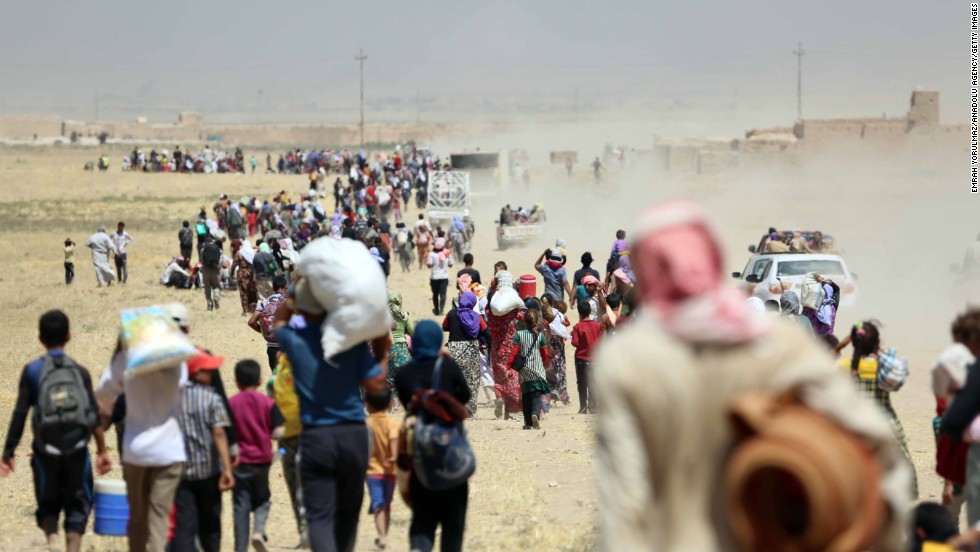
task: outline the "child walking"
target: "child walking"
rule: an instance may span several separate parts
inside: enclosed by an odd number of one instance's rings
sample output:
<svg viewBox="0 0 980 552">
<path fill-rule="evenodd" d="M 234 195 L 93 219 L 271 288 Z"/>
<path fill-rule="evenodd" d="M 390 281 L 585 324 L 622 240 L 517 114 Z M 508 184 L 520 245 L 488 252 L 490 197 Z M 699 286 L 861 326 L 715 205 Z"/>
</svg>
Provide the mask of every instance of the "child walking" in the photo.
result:
<svg viewBox="0 0 980 552">
<path fill-rule="evenodd" d="M 46 351 L 45 355 L 28 363 L 21 373 L 17 396 L 0 462 L 0 478 L 6 478 L 15 468 L 15 456 L 30 412 L 32 431 L 31 453 L 24 460 L 32 470 L 36 502 L 35 521 L 45 535 L 50 550 L 62 550 L 58 532 L 59 518 L 63 519 L 65 534 L 64 549 L 70 552 L 80 551 L 92 504 L 91 490 L 93 485 L 92 464 L 88 445 L 93 436 L 96 441 L 98 456 L 95 466 L 100 476 L 106 474 L 112 466 L 105 444 L 102 428 L 98 423 L 98 407 L 93 393 L 90 372 L 65 354 L 64 348 L 71 338 L 68 318 L 62 311 L 52 310 L 43 314 L 39 321 L 39 338 Z M 72 402 L 77 407 L 64 413 L 59 405 Z"/>
<path fill-rule="evenodd" d="M 388 414 L 387 410 L 391 402 L 391 392 L 387 387 L 378 396 L 366 395 L 368 416 L 366 422 L 372 438 L 372 448 L 366 478 L 370 500 L 369 513 L 374 515 L 378 535 L 375 540 L 376 549 L 385 549 L 391 517 L 391 505 L 396 484 L 395 463 L 398 452 L 398 438 L 401 426 L 400 422 Z"/>
<path fill-rule="evenodd" d="M 265 394 L 260 392 L 261 368 L 257 361 L 250 359 L 238 361 L 235 367 L 235 378 L 239 392 L 229 402 L 238 437 L 240 463 L 234 470 L 235 484 L 233 492 L 234 552 L 246 552 L 249 546 L 250 518 L 254 512 L 254 526 L 251 532 L 251 545 L 260 552 L 267 552 L 265 528 L 270 509 L 269 471 L 273 459 L 272 440 L 282 434 L 285 420 L 273 400 Z"/>
<path fill-rule="evenodd" d="M 548 342 L 544 332 L 540 330 L 540 312 L 536 309 L 527 309 L 524 314 L 525 328 L 516 333 L 512 343 L 518 346 L 513 348 L 514 352 L 510 365 L 519 372 L 519 378 L 522 397 L 522 405 L 525 424 L 523 429 L 540 429 L 540 416 L 544 409 L 546 398 L 550 393 L 544 367 L 548 360 Z M 524 359 L 521 367 L 518 359 Z M 514 366 L 516 359 L 518 366 Z"/>
<path fill-rule="evenodd" d="M 65 277 L 66 285 L 70 285 L 73 281 L 74 277 L 74 256 L 75 244 L 70 238 L 66 238 L 64 245 L 64 253 L 65 261 L 64 259 Z"/>
<path fill-rule="evenodd" d="M 580 302 L 577 308 L 581 320 L 572 329 L 571 343 L 575 349 L 575 364 L 577 385 L 580 407 L 578 414 L 595 413 L 597 408 L 595 394 L 591 384 L 591 365 L 595 350 L 601 336 L 600 323 L 591 318 L 592 312 L 592 305 L 588 302 Z"/>
<path fill-rule="evenodd" d="M 489 355 L 489 351 L 486 345 L 481 344 L 479 355 L 480 375 L 481 386 L 484 392 L 486 402 L 481 404 L 491 405 L 495 399 L 495 394 L 494 390 L 495 382 L 493 376 Z"/>
<path fill-rule="evenodd" d="M 199 354 L 187 362 L 188 375 L 191 381 L 181 392 L 178 420 L 185 439 L 187 462 L 175 497 L 176 519 L 173 542 L 173 552 L 193 552 L 197 550 L 195 539 L 200 540 L 200 549 L 206 552 L 220 551 L 222 498 L 221 493 L 234 488 L 234 480 L 225 428 L 231 425 L 229 415 L 221 399 L 212 386 L 212 377 L 225 360 L 199 349 Z"/>
</svg>

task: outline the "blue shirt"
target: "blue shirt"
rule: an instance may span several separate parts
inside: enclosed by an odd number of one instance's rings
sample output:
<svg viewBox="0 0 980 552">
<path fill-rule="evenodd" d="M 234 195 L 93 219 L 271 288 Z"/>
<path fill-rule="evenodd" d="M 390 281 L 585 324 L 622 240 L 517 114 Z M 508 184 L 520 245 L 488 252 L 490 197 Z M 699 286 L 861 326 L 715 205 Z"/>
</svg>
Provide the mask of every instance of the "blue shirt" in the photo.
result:
<svg viewBox="0 0 980 552">
<path fill-rule="evenodd" d="M 554 300 L 562 300 L 564 297 L 564 284 L 567 279 L 567 275 L 564 267 L 553 269 L 545 263 L 536 267 L 536 270 L 541 274 L 546 294 L 550 295 Z"/>
<path fill-rule="evenodd" d="M 278 328 L 277 334 L 281 350 L 285 353 L 292 367 L 295 386 L 300 405 L 301 422 L 305 426 L 330 426 L 348 423 L 363 423 L 366 418 L 360 387 L 362 381 L 376 377 L 381 373 L 381 368 L 371 355 L 368 344 L 364 342 L 331 358 L 331 365 L 324 361 L 321 340 L 322 333 L 318 324 L 311 324 L 301 329 L 286 327 Z"/>
</svg>

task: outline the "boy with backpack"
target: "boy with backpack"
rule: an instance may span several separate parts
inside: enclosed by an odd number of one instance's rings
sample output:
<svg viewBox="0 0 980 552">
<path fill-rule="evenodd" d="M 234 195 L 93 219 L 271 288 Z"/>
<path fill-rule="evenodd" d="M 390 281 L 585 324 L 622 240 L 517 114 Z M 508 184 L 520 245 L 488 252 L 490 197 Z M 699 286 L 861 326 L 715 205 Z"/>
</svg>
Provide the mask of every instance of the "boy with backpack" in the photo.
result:
<svg viewBox="0 0 980 552">
<path fill-rule="evenodd" d="M 268 359 L 271 371 L 275 375 L 277 366 L 277 360 L 280 349 L 274 326 L 275 315 L 278 308 L 286 299 L 287 282 L 284 276 L 277 275 L 272 280 L 273 293 L 267 299 L 259 302 L 254 313 L 248 321 L 248 326 L 257 332 L 261 333 L 266 342 Z"/>
<path fill-rule="evenodd" d="M 180 254 L 183 258 L 189 261 L 191 260 L 191 255 L 193 248 L 194 232 L 191 230 L 189 221 L 186 220 L 182 222 L 182 228 L 179 230 L 178 235 Z"/>
<path fill-rule="evenodd" d="M 112 466 L 105 444 L 89 371 L 65 354 L 64 347 L 70 339 L 69 319 L 61 310 L 53 310 L 42 314 L 39 323 L 39 338 L 48 353 L 26 365 L 20 379 L 18 394 L 0 464 L 0 477 L 5 477 L 15 470 L 15 451 L 22 436 L 28 413 L 33 408 L 31 424 L 34 437 L 31 448 L 33 456 L 31 464 L 37 503 L 36 522 L 44 532 L 51 550 L 61 549 L 58 542 L 58 516 L 64 511 L 65 547 L 70 552 L 79 552 L 92 504 L 93 478 L 88 446 L 91 436 L 95 437 L 97 448 L 96 468 L 101 476 L 110 471 Z"/>
<path fill-rule="evenodd" d="M 411 271 L 411 265 L 415 248 L 413 237 L 413 232 L 407 228 L 404 222 L 396 222 L 395 246 L 395 250 L 398 256 L 403 273 Z"/>
<path fill-rule="evenodd" d="M 234 523 L 234 551 L 247 552 L 249 545 L 250 515 L 254 513 L 254 527 L 251 533 L 251 543 L 256 550 L 263 552 L 267 551 L 265 530 L 270 508 L 269 471 L 273 457 L 271 445 L 272 439 L 282 434 L 284 419 L 272 399 L 265 394 L 259 392 L 261 368 L 255 360 L 245 359 L 235 365 L 235 379 L 239 392 L 228 401 L 238 434 L 240 464 L 234 469 L 235 485 L 233 493 Z"/>
<path fill-rule="evenodd" d="M 208 311 L 220 308 L 220 298 L 221 292 L 220 277 L 222 249 L 215 241 L 210 241 L 204 245 L 201 252 L 202 272 L 205 295 Z"/>
</svg>

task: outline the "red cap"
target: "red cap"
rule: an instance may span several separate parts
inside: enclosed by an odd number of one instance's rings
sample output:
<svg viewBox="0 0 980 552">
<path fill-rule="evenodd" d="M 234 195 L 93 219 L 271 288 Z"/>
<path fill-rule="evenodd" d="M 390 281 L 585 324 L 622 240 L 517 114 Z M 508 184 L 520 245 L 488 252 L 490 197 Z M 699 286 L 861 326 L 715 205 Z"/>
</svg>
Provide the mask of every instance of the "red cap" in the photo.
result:
<svg viewBox="0 0 980 552">
<path fill-rule="evenodd" d="M 198 355 L 187 361 L 188 375 L 192 377 L 198 372 L 204 370 L 218 370 L 224 361 L 223 357 L 212 355 L 202 349 L 198 349 Z"/>
</svg>

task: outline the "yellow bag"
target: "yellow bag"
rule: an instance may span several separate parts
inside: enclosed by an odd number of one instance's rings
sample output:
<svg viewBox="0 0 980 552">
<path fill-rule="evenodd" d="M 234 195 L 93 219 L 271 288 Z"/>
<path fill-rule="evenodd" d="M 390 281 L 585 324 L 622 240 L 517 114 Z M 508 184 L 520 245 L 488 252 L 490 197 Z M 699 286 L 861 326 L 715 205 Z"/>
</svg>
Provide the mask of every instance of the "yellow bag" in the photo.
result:
<svg viewBox="0 0 980 552">
<path fill-rule="evenodd" d="M 278 364 L 273 389 L 274 400 L 285 420 L 283 438 L 291 438 L 299 435 L 302 427 L 300 417 L 299 401 L 296 391 L 290 363 L 285 353 L 278 353 Z"/>
</svg>

